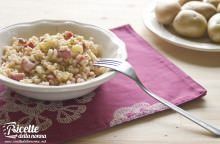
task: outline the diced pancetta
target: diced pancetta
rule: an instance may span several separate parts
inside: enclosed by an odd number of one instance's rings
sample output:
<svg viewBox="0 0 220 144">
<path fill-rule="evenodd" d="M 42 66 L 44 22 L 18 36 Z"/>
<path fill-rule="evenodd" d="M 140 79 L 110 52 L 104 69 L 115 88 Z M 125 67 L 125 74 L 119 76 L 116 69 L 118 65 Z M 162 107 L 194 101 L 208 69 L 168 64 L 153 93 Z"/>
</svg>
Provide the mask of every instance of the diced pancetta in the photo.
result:
<svg viewBox="0 0 220 144">
<path fill-rule="evenodd" d="M 24 58 L 21 63 L 21 67 L 23 71 L 24 70 L 26 72 L 30 72 L 36 65 L 32 62 L 29 60 Z"/>
<path fill-rule="evenodd" d="M 58 50 L 58 56 L 64 58 L 62 59 L 67 59 L 71 58 L 71 51 L 67 49 L 63 50 Z"/>
<path fill-rule="evenodd" d="M 14 80 L 19 81 L 23 79 L 24 79 L 25 75 L 24 73 L 11 73 L 10 78 Z"/>
</svg>

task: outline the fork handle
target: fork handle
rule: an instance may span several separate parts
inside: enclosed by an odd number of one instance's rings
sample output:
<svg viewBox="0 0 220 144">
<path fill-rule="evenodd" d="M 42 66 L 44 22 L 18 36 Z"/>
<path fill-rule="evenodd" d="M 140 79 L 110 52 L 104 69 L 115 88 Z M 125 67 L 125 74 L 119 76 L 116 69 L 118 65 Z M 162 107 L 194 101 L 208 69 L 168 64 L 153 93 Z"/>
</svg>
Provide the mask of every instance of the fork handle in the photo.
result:
<svg viewBox="0 0 220 144">
<path fill-rule="evenodd" d="M 184 110 L 170 102 L 166 100 L 161 97 L 158 96 L 147 89 L 139 79 L 137 80 L 136 81 L 136 82 L 143 91 L 156 100 L 167 106 L 173 110 L 177 112 L 186 118 L 192 121 L 198 125 L 204 128 L 210 132 L 214 134 L 214 135 L 219 137 L 220 135 L 220 129 L 217 128 L 197 118 L 188 112 Z"/>
</svg>

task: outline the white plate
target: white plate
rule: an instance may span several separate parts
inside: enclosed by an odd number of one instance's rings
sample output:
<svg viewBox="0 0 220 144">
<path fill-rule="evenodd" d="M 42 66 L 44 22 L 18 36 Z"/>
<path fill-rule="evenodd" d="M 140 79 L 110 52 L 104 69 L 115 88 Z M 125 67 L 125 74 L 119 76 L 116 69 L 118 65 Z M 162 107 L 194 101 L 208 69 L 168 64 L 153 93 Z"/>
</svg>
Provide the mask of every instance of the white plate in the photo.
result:
<svg viewBox="0 0 220 144">
<path fill-rule="evenodd" d="M 204 38 L 205 39 L 200 39 L 192 40 L 185 38 L 179 36 L 173 33 L 166 28 L 162 25 L 158 23 L 155 16 L 154 9 L 156 5 L 157 0 L 152 0 L 150 4 L 148 6 L 144 11 L 143 14 L 143 18 L 145 26 L 154 33 L 158 36 L 166 41 L 175 45 L 194 50 L 202 51 L 215 52 L 220 52 L 220 45 L 218 44 L 211 43 L 210 41 Z"/>
</svg>

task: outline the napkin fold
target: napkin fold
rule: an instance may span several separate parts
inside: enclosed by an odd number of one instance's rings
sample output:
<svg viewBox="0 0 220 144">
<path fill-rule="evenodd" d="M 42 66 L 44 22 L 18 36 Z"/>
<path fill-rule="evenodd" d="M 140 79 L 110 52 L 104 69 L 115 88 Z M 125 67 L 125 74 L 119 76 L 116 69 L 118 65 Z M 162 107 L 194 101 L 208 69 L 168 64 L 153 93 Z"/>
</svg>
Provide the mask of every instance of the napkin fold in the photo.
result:
<svg viewBox="0 0 220 144">
<path fill-rule="evenodd" d="M 48 102 L 29 99 L 19 95 L 1 86 L 0 107 L 0 124 L 2 125 L 0 129 L 0 143 L 3 143 L 8 140 L 22 140 L 18 138 L 14 139 L 5 137 L 3 125 L 8 122 L 14 122 L 25 125 L 30 125 L 30 124 L 39 126 L 40 130 L 39 134 L 45 134 L 47 143 L 59 143 L 87 135 L 133 120 L 167 109 L 167 107 L 151 98 L 147 95 L 130 79 L 120 74 L 118 74 L 115 78 L 103 85 L 92 93 L 84 97 L 72 100 L 56 102 Z M 125 25 L 111 30 L 123 41 L 124 41 L 127 47 L 128 55 L 128 60 L 134 67 L 138 75 L 147 88 L 162 97 L 177 105 L 196 99 L 205 95 L 206 91 L 205 89 L 163 56 L 160 54 L 135 32 L 130 25 Z M 22 139 L 25 140 L 33 140 L 31 139 Z"/>
</svg>

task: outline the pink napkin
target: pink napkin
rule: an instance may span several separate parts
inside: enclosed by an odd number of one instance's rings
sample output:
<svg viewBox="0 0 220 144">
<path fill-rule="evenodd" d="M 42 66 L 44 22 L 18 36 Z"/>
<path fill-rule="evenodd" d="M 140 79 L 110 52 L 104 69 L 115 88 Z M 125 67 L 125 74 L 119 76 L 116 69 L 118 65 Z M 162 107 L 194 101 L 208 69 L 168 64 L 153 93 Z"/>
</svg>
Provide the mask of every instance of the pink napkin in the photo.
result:
<svg viewBox="0 0 220 144">
<path fill-rule="evenodd" d="M 71 100 L 60 102 L 49 102 L 33 100 L 20 96 L 1 87 L 0 108 L 0 124 L 3 125 L 8 122 L 14 122 L 25 125 L 32 124 L 39 126 L 41 131 L 37 134 L 45 134 L 47 143 L 59 143 L 94 133 L 114 126 L 126 122 L 158 112 L 168 108 L 157 102 L 145 94 L 133 81 L 122 75 L 118 74 L 114 79 L 101 86 L 101 87 L 89 95 L 79 99 Z M 155 50 L 145 41 L 139 36 L 134 31 L 129 25 L 125 25 L 111 30 L 122 39 L 126 44 L 129 56 L 128 60 L 134 67 L 145 86 L 152 90 L 153 92 L 178 105 L 195 99 L 203 96 L 206 94 L 206 90 L 178 68 Z M 34 139 L 7 138 L 3 131 L 6 127 L 1 127 L 0 132 L 0 144 L 6 141 L 21 140 L 32 140 Z"/>
</svg>

